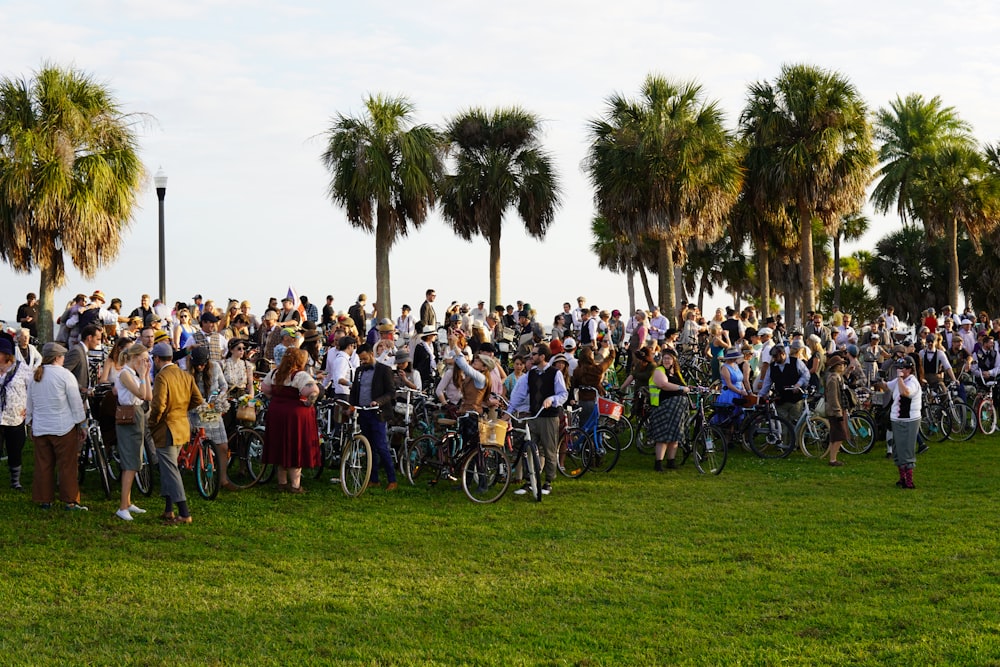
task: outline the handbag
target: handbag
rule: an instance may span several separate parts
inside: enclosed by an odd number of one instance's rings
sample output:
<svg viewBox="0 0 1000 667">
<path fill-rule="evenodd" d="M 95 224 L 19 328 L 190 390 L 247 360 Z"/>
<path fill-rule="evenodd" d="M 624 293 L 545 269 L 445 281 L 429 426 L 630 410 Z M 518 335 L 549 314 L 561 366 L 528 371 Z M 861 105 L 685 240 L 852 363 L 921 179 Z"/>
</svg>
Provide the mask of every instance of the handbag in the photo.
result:
<svg viewBox="0 0 1000 667">
<path fill-rule="evenodd" d="M 821 397 L 816 404 L 816 405 L 812 412 L 819 415 L 823 417 L 827 417 L 826 412 L 826 404 L 825 397 Z"/>
<path fill-rule="evenodd" d="M 244 405 L 237 407 L 236 416 L 237 421 L 246 422 L 256 422 L 256 408 L 252 405 Z"/>
<path fill-rule="evenodd" d="M 115 412 L 115 423 L 119 425 L 128 425 L 135 424 L 135 405 L 125 405 L 117 404 Z"/>
</svg>

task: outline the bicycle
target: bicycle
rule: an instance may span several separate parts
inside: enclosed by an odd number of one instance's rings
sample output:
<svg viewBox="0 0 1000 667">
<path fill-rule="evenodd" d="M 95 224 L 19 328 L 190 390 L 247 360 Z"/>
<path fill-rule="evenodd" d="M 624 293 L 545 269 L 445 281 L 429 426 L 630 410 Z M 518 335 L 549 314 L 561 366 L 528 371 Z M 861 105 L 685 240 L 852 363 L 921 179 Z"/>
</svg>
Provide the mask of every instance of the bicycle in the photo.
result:
<svg viewBox="0 0 1000 667">
<path fill-rule="evenodd" d="M 679 465 L 683 466 L 689 457 L 693 457 L 696 468 L 701 474 L 720 475 L 725 466 L 728 456 L 725 434 L 717 426 L 710 424 L 705 411 L 706 398 L 714 394 L 714 390 L 708 387 L 693 386 L 689 395 L 693 397 L 694 414 L 687 415 L 681 429 L 682 437 L 678 444 L 682 454 Z"/>
<path fill-rule="evenodd" d="M 745 409 L 739 418 L 735 409 L 725 410 L 726 406 L 717 405 L 713 419 L 718 418 L 719 422 L 713 425 L 720 427 L 726 435 L 727 448 L 738 436 L 742 446 L 747 447 L 760 458 L 772 459 L 777 458 L 788 458 L 795 446 L 793 425 L 786 419 L 778 414 L 773 400 L 769 397 L 759 398 L 756 406 Z"/>
<path fill-rule="evenodd" d="M 372 468 L 372 447 L 367 438 L 362 434 L 358 416 L 359 412 L 379 410 L 380 406 L 354 406 L 342 399 L 322 402 L 322 412 L 325 416 L 321 433 L 321 445 L 323 452 L 320 469 L 320 474 L 325 465 L 340 471 L 339 482 L 345 495 L 352 498 L 361 496 L 368 487 Z M 317 404 L 317 415 L 321 411 Z"/>
<path fill-rule="evenodd" d="M 981 372 L 977 368 L 977 384 L 981 384 L 983 388 L 978 394 L 974 403 L 974 412 L 978 425 L 979 430 L 985 435 L 992 435 L 997 429 L 997 417 L 995 405 L 993 399 L 993 390 L 998 381 L 994 380 L 986 381 Z"/>
<path fill-rule="evenodd" d="M 514 453 L 510 460 L 510 465 L 515 468 L 520 465 L 526 476 L 528 490 L 534 500 L 539 503 L 542 499 L 543 491 L 542 471 L 538 446 L 531 438 L 529 422 L 538 418 L 542 412 L 541 408 L 533 417 L 517 417 L 511 415 L 512 419 L 522 424 L 522 428 L 517 428 L 512 425 L 507 434 L 507 449 Z M 507 476 L 514 477 L 513 473 Z"/>
<path fill-rule="evenodd" d="M 200 427 L 193 432 L 193 436 L 181 449 L 178 455 L 178 469 L 183 470 L 194 470 L 199 494 L 204 500 L 214 500 L 217 496 L 219 491 L 218 472 L 215 454 L 211 441 L 207 439 L 204 429 Z"/>
<path fill-rule="evenodd" d="M 405 458 L 410 462 L 413 479 L 418 479 L 426 469 L 436 469 L 438 474 L 430 483 L 434 485 L 443 477 L 460 482 L 464 492 L 471 501 L 478 503 L 494 503 L 506 493 L 511 477 L 510 463 L 503 445 L 503 437 L 497 439 L 498 444 L 484 444 L 482 436 L 484 429 L 480 429 L 480 443 L 471 446 L 465 442 L 458 425 L 459 419 L 439 418 L 438 425 L 445 427 L 447 431 L 439 438 L 430 434 L 421 436 L 409 445 Z M 480 418 L 477 412 L 468 412 L 460 418 Z"/>
<path fill-rule="evenodd" d="M 810 458 L 821 458 L 826 456 L 829 448 L 829 439 L 830 427 L 828 419 L 824 416 L 811 410 L 818 401 L 815 387 L 810 385 L 806 393 L 803 410 L 794 427 L 796 442 L 803 455 Z"/>
<path fill-rule="evenodd" d="M 86 414 L 86 437 L 78 457 L 78 483 L 82 486 L 86 471 L 96 471 L 106 498 L 110 500 L 112 493 L 111 483 L 114 473 L 110 466 L 99 423 L 91 407 L 89 400 L 83 400 Z"/>
<path fill-rule="evenodd" d="M 580 462 L 586 470 L 593 470 L 597 472 L 610 472 L 616 465 L 620 457 L 620 450 L 617 436 L 611 429 L 600 425 L 599 410 L 595 407 L 585 424 L 573 423 L 578 422 L 580 409 L 566 406 L 565 411 L 569 417 L 571 426 L 580 429 L 586 435 L 589 442 L 589 446 L 575 433 L 565 441 L 568 445 L 567 454 L 579 452 Z"/>
<path fill-rule="evenodd" d="M 274 466 L 262 462 L 264 445 L 263 434 L 263 429 L 240 425 L 228 439 L 228 448 L 229 456 L 227 464 L 227 471 L 230 482 L 241 489 L 249 488 L 259 483 L 264 483 L 272 478 L 274 471 Z"/>
<path fill-rule="evenodd" d="M 957 386 L 955 382 L 941 388 L 943 384 L 935 386 L 929 386 L 924 393 L 921 416 L 920 432 L 925 439 L 935 442 L 941 442 L 947 439 L 955 441 L 967 441 L 973 436 L 977 429 L 974 412 L 966 403 L 953 395 Z"/>
<path fill-rule="evenodd" d="M 417 462 L 407 457 L 415 451 L 409 446 L 415 441 L 414 432 L 418 436 L 432 433 L 428 411 L 429 398 L 421 391 L 404 387 L 397 389 L 397 401 L 395 407 L 396 414 L 402 414 L 402 424 L 388 427 L 388 432 L 390 443 L 390 449 L 397 460 L 399 472 L 405 477 L 411 485 L 415 483 L 412 474 L 412 467 Z M 398 394 L 403 393 L 403 400 L 399 400 Z M 397 446 L 392 446 L 394 442 L 398 442 Z"/>
</svg>

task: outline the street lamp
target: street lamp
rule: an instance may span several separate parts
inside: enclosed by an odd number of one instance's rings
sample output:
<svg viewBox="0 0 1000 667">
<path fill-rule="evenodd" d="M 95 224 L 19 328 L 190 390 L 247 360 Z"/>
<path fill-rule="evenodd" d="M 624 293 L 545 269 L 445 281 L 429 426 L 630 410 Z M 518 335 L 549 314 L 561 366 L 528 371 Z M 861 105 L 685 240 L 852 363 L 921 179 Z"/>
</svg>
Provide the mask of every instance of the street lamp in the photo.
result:
<svg viewBox="0 0 1000 667">
<path fill-rule="evenodd" d="M 159 300 L 166 305 L 165 253 L 164 202 L 168 178 L 160 166 L 154 177 L 154 181 L 159 204 L 158 209 L 159 255 Z"/>
</svg>

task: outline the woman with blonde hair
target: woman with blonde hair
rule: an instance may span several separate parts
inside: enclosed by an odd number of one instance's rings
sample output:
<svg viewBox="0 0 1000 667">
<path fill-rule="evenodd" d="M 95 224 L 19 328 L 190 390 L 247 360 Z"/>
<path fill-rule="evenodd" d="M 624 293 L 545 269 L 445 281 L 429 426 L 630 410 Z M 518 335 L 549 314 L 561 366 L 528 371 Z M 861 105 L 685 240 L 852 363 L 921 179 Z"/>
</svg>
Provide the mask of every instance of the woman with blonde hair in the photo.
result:
<svg viewBox="0 0 1000 667">
<path fill-rule="evenodd" d="M 803 360 L 810 374 L 810 384 L 817 389 L 823 385 L 821 379 L 825 364 L 825 353 L 822 347 L 821 338 L 815 334 L 810 334 L 806 340 L 806 346 L 809 352 L 809 357 Z"/>
<path fill-rule="evenodd" d="M 190 345 L 196 331 L 191 321 L 190 311 L 186 308 L 182 308 L 177 311 L 177 316 L 179 324 L 174 328 L 172 336 L 172 343 L 175 350 L 184 349 Z"/>
<path fill-rule="evenodd" d="M 119 508 L 115 513 L 117 517 L 125 521 L 133 521 L 133 514 L 142 514 L 146 511 L 134 505 L 131 500 L 131 487 L 137 473 L 141 466 L 141 460 L 147 416 L 143 410 L 143 403 L 152 400 L 152 384 L 149 380 L 150 363 L 149 350 L 137 342 L 120 353 L 121 370 L 114 381 L 118 405 L 133 407 L 134 421 L 129 424 L 116 423 L 115 427 L 121 472 L 121 492 Z"/>
</svg>

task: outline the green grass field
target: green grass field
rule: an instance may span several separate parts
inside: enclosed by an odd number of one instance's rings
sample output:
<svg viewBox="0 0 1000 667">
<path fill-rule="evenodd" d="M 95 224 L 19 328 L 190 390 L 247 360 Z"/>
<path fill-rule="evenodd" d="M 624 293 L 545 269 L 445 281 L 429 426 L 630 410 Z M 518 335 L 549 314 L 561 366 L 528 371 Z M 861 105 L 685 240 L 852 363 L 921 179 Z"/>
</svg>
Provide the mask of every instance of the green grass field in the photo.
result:
<svg viewBox="0 0 1000 667">
<path fill-rule="evenodd" d="M 96 478 L 86 480 L 83 497 L 91 512 L 39 511 L 26 493 L 0 490 L 0 541 L 4 562 L 0 588 L 0 664 L 49 665 L 284 665 L 288 664 L 447 665 L 771 665 L 1000 664 L 1000 574 L 996 477 L 1000 440 L 980 438 L 968 443 L 935 445 L 919 458 L 913 492 L 895 488 L 896 470 L 877 450 L 836 469 L 797 454 L 784 461 L 761 461 L 737 451 L 720 477 L 700 477 L 690 463 L 679 471 L 653 474 L 651 460 L 629 450 L 612 474 L 559 481 L 540 505 L 510 494 L 493 506 L 474 506 L 455 488 L 402 487 L 395 494 L 377 490 L 351 501 L 326 482 L 309 481 L 306 496 L 279 495 L 272 486 L 222 495 L 214 502 L 201 501 L 187 478 L 195 524 L 170 528 L 159 526 L 160 498 L 134 498 L 151 512 L 127 525 L 112 515 L 117 503 L 99 499 Z"/>
</svg>

